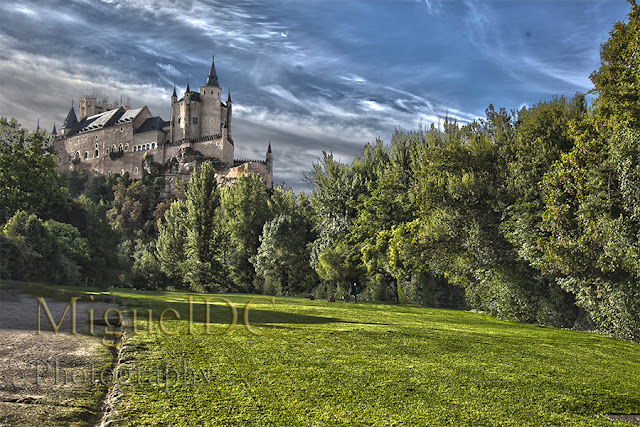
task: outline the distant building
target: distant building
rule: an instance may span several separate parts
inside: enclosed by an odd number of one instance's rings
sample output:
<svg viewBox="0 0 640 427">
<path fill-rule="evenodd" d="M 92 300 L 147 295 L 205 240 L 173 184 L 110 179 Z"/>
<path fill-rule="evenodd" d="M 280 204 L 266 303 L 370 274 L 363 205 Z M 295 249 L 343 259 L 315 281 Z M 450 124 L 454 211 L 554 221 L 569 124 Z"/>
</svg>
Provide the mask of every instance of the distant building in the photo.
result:
<svg viewBox="0 0 640 427">
<path fill-rule="evenodd" d="M 191 91 L 188 84 L 183 96 L 178 99 L 174 85 L 171 101 L 171 116 L 169 122 L 152 115 L 147 107 L 132 109 L 128 105 L 108 104 L 104 98 L 99 101 L 93 96 L 85 96 L 79 100 L 79 117 L 72 106 L 60 130 L 53 129 L 53 142 L 61 171 L 82 167 L 92 176 L 128 173 L 131 178 L 140 178 L 154 170 L 164 175 L 167 182 L 167 191 L 171 191 L 178 179 L 188 179 L 188 175 L 206 161 L 213 162 L 220 185 L 232 183 L 239 175 L 254 174 L 261 176 L 267 189 L 273 188 L 273 156 L 270 143 L 264 160 L 234 160 L 234 142 L 232 138 L 232 100 L 229 92 L 225 104 L 221 100 L 221 91 L 213 62 L 206 82 L 198 92 Z"/>
</svg>

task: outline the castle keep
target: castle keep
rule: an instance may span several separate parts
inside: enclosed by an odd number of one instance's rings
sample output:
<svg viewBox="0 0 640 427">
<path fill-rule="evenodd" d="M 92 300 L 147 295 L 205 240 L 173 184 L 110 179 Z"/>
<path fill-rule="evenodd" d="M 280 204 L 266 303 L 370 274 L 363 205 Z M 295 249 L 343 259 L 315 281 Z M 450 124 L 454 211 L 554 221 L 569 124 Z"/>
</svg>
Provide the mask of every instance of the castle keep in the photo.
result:
<svg viewBox="0 0 640 427">
<path fill-rule="evenodd" d="M 169 192 L 178 179 L 188 179 L 188 175 L 206 161 L 210 161 L 214 166 L 219 184 L 228 186 L 240 175 L 255 174 L 260 175 L 268 189 L 273 188 L 273 156 L 270 143 L 264 160 L 234 160 L 234 142 L 232 138 L 232 101 L 229 91 L 225 104 L 221 100 L 221 92 L 213 60 L 206 84 L 199 88 L 199 92 L 191 91 L 188 84 L 182 98 L 178 99 L 175 88 L 171 97 L 171 116 L 169 122 L 152 115 L 146 106 L 135 109 L 116 103 L 108 104 L 104 98 L 99 101 L 93 96 L 85 96 L 80 99 L 78 116 L 72 106 L 59 133 L 53 128 L 53 143 L 61 171 L 82 167 L 92 176 L 128 173 L 130 177 L 136 179 L 154 171 L 165 175 Z"/>
</svg>

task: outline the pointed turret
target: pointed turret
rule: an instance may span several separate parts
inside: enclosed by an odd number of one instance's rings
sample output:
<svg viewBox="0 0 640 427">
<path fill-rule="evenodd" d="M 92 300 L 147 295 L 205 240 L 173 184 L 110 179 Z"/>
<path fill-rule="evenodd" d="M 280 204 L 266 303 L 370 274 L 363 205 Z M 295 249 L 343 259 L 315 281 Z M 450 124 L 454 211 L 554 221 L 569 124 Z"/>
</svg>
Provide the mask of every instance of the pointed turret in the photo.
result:
<svg viewBox="0 0 640 427">
<path fill-rule="evenodd" d="M 214 56 L 212 56 L 212 63 L 208 77 L 206 84 L 206 86 L 211 86 L 220 87 L 219 85 L 217 76 L 214 63 Z"/>
<path fill-rule="evenodd" d="M 265 178 L 265 182 L 267 189 L 272 189 L 273 187 L 273 154 L 271 148 L 270 139 L 266 155 L 267 176 Z"/>
<path fill-rule="evenodd" d="M 39 118 L 37 120 L 37 128 L 36 130 L 37 132 L 40 131 Z"/>
<path fill-rule="evenodd" d="M 177 98 L 176 89 L 175 85 L 174 83 L 173 88 L 172 98 Z"/>
<path fill-rule="evenodd" d="M 54 122 L 53 129 L 51 135 L 57 135 L 57 131 L 55 123 Z"/>
<path fill-rule="evenodd" d="M 185 92 L 185 93 L 189 93 L 190 92 L 190 88 L 189 83 L 188 81 L 187 86 Z"/>
<path fill-rule="evenodd" d="M 228 91 L 228 93 L 227 104 L 233 103 L 232 102 L 230 95 L 230 91 Z"/>
<path fill-rule="evenodd" d="M 72 106 L 63 124 L 63 129 L 70 129 L 74 127 L 78 122 L 76 114 L 73 105 Z"/>
</svg>

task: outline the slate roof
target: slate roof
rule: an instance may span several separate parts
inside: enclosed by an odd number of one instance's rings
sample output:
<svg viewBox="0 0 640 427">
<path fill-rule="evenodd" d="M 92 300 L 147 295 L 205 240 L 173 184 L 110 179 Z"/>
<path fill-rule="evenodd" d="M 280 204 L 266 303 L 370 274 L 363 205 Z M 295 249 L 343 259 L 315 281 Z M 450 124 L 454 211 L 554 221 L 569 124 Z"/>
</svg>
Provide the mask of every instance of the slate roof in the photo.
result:
<svg viewBox="0 0 640 427">
<path fill-rule="evenodd" d="M 121 124 L 129 122 L 135 119 L 139 113 L 143 110 L 144 107 L 140 108 L 127 110 L 121 117 L 117 119 L 116 124 Z"/>
<path fill-rule="evenodd" d="M 142 111 L 145 107 L 130 110 L 126 110 L 122 107 L 102 113 L 87 117 L 76 123 L 76 125 L 71 127 L 69 132 L 66 135 L 82 133 L 105 128 L 105 127 L 124 124 L 133 121 Z M 69 114 L 73 112 L 72 119 L 76 116 L 72 109 Z"/>
<path fill-rule="evenodd" d="M 192 101 L 200 101 L 200 94 L 201 93 L 197 92 L 190 91 L 189 93 Z M 186 98 L 182 97 L 178 102 L 182 101 Z"/>
<path fill-rule="evenodd" d="M 212 63 L 209 74 L 207 79 L 206 86 L 212 86 L 219 87 L 218 79 L 217 76 L 214 63 L 214 59 L 212 56 Z"/>
<path fill-rule="evenodd" d="M 139 128 L 135 130 L 135 133 L 142 133 L 151 131 L 155 131 L 162 130 L 165 125 L 166 127 L 169 123 L 164 121 L 161 117 L 157 116 L 156 117 L 152 117 L 145 120 Z"/>
<path fill-rule="evenodd" d="M 120 108 L 91 116 L 87 117 L 80 121 L 77 128 L 78 128 L 77 133 L 100 129 L 112 124 L 115 122 L 116 118 L 124 112 L 124 110 L 121 106 Z"/>
<path fill-rule="evenodd" d="M 70 129 L 77 125 L 78 123 L 77 117 L 73 106 L 72 106 L 63 124 L 63 129 Z"/>
</svg>

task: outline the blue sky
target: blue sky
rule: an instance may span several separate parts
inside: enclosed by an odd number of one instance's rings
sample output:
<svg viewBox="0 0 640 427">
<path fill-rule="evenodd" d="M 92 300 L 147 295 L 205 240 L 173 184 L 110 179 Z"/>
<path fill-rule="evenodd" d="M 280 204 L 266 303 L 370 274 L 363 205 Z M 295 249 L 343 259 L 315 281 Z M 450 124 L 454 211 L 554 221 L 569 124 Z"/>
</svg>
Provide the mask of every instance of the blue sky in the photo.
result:
<svg viewBox="0 0 640 427">
<path fill-rule="evenodd" d="M 395 127 L 408 130 L 442 120 L 446 114 L 464 123 L 482 115 L 489 104 L 514 109 L 562 94 L 571 95 L 591 89 L 589 74 L 599 66 L 599 45 L 607 39 L 614 21 L 623 20 L 630 8 L 623 0 L 475 1 L 438 0 L 302 1 L 90 0 L 4 1 L 0 5 L 0 116 L 16 117 L 24 127 L 35 129 L 37 118 L 47 130 L 62 123 L 72 101 L 89 92 L 112 99 L 128 99 L 133 107 L 147 105 L 153 114 L 169 119 L 169 99 L 174 82 L 180 94 L 190 81 L 192 90 L 205 83 L 213 53 L 223 94 L 230 88 L 234 106 L 233 132 L 237 158 L 263 158 L 269 139 L 273 146 L 276 182 L 284 182 L 298 191 L 306 189 L 300 178 L 324 149 L 348 162 L 378 136 L 387 143 Z"/>
</svg>

